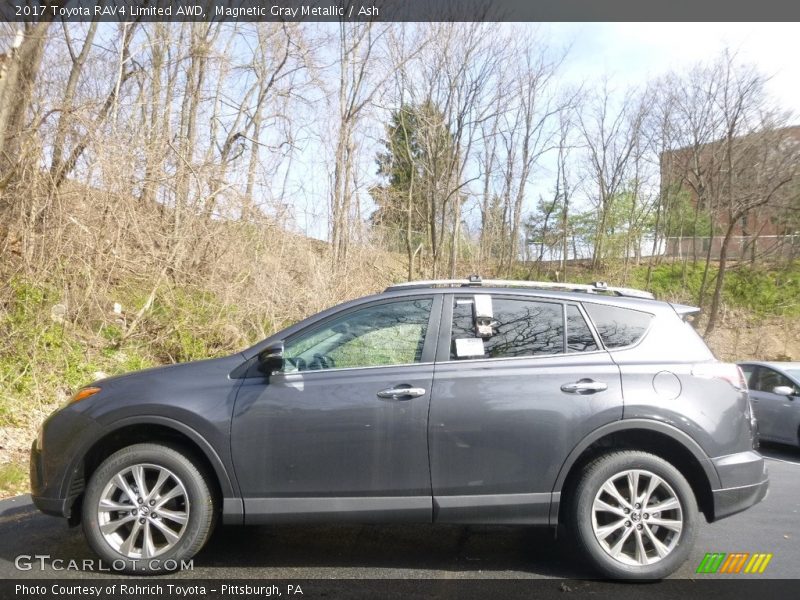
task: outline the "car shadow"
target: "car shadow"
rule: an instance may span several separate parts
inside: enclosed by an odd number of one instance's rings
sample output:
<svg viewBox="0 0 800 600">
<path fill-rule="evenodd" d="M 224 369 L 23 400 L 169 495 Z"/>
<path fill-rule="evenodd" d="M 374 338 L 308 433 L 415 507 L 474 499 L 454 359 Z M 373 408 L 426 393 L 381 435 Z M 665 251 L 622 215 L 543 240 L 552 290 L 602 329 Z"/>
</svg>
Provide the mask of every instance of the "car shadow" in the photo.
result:
<svg viewBox="0 0 800 600">
<path fill-rule="evenodd" d="M 584 578 L 592 576 L 590 572 L 581 570 L 571 545 L 561 532 L 557 540 L 550 528 L 498 526 L 473 526 L 434 524 L 407 524 L 403 525 L 365 525 L 307 526 L 285 525 L 248 527 L 219 526 L 208 544 L 195 560 L 195 568 L 253 568 L 255 573 L 263 573 L 264 567 L 278 570 L 320 568 L 348 569 L 348 577 L 402 576 L 391 572 L 395 569 L 413 577 L 425 577 L 427 572 L 440 577 L 442 571 L 465 573 L 473 572 L 480 577 L 504 576 L 502 572 L 527 573 L 535 577 Z"/>
<path fill-rule="evenodd" d="M 772 442 L 761 441 L 759 451 L 764 457 L 800 464 L 800 447 Z"/>
<path fill-rule="evenodd" d="M 463 577 L 495 578 L 528 576 L 579 579 L 591 577 L 592 573 L 583 569 L 563 531 L 556 540 L 551 529 L 525 526 L 472 526 L 436 524 L 395 524 L 391 525 L 313 525 L 218 526 L 203 550 L 193 560 L 193 570 L 176 573 L 176 577 L 319 577 L 328 578 L 442 577 L 443 572 L 459 573 Z M 14 560 L 21 555 L 49 557 L 45 562 L 97 560 L 96 556 L 86 543 L 80 527 L 69 528 L 64 519 L 39 514 L 27 495 L 0 502 L 0 577 L 106 576 L 110 573 L 70 572 L 37 569 L 21 572 L 14 567 Z"/>
</svg>

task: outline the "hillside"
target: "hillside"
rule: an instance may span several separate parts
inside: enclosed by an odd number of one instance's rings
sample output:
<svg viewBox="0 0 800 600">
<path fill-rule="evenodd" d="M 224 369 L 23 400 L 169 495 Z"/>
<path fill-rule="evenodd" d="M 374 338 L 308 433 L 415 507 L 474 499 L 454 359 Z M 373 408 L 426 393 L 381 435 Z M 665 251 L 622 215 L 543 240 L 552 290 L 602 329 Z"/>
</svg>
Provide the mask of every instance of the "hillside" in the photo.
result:
<svg viewBox="0 0 800 600">
<path fill-rule="evenodd" d="M 305 237 L 269 219 L 247 223 L 183 214 L 180 229 L 174 227 L 178 215 L 159 206 L 146 207 L 130 198 L 120 198 L 94 190 L 74 187 L 59 195 L 53 218 L 43 226 L 5 231 L 6 246 L 0 261 L 0 298 L 0 497 L 27 489 L 27 451 L 41 421 L 81 386 L 97 378 L 153 366 L 233 353 L 300 319 L 348 299 L 370 294 L 403 277 L 404 265 L 396 256 L 370 247 L 354 247 L 334 270 L 327 244 Z"/>
</svg>

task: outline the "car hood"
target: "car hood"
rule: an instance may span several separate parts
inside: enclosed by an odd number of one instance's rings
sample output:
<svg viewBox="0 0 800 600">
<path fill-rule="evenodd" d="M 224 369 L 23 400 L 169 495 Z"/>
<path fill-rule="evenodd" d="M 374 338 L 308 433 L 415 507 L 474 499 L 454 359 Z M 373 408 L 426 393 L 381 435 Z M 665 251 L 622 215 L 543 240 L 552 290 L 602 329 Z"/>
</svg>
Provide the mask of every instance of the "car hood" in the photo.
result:
<svg viewBox="0 0 800 600">
<path fill-rule="evenodd" d="M 66 406 L 63 410 L 80 413 L 104 427 L 112 427 L 114 423 L 126 420 L 164 418 L 179 422 L 199 432 L 208 429 L 209 423 L 219 424 L 224 429 L 231 416 L 237 389 L 242 381 L 229 378 L 230 372 L 245 360 L 241 353 L 230 356 L 153 368 L 100 380 L 94 383 L 101 391 L 83 400 Z M 212 429 L 209 435 L 213 436 L 216 429 Z"/>
<path fill-rule="evenodd" d="M 242 354 L 238 353 L 231 356 L 187 362 L 155 367 L 110 377 L 95 381 L 91 385 L 101 388 L 103 397 L 110 395 L 114 392 L 132 387 L 147 386 L 157 382 L 161 385 L 167 383 L 169 388 L 181 382 L 191 383 L 196 378 L 205 378 L 210 375 L 225 376 L 232 370 L 246 359 Z"/>
</svg>

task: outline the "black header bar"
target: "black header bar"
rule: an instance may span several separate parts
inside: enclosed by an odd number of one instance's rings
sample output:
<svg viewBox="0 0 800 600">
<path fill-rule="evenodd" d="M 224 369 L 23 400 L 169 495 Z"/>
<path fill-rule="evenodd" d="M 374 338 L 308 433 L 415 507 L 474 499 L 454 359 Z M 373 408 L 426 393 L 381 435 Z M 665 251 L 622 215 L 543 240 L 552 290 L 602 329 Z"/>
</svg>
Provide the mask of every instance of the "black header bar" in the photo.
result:
<svg viewBox="0 0 800 600">
<path fill-rule="evenodd" d="M 326 0 L 0 0 L 0 19 L 9 22 L 49 20 L 80 21 L 220 21 L 235 22 L 277 21 L 298 22 L 373 21 L 384 22 L 476 21 L 535 22 L 586 22 L 609 21 L 619 22 L 670 21 L 697 22 L 741 22 L 800 21 L 800 2 L 786 0 L 631 0 Z M 676 44 L 687 41 L 675 39 Z"/>
</svg>

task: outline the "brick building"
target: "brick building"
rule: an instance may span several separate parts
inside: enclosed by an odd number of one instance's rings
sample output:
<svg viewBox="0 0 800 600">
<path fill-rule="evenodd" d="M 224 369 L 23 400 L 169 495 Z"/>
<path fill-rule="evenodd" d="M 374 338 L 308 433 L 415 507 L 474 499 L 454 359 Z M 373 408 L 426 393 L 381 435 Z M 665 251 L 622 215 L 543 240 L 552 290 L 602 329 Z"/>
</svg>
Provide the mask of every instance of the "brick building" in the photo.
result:
<svg viewBox="0 0 800 600">
<path fill-rule="evenodd" d="M 674 230 L 667 238 L 666 253 L 673 256 L 706 255 L 710 250 L 711 258 L 718 258 L 723 239 L 731 220 L 735 220 L 728 248 L 728 258 L 754 258 L 765 255 L 795 257 L 800 255 L 800 125 L 779 129 L 662 153 L 660 166 L 662 198 L 687 197 L 692 208 L 706 214 L 713 228 L 712 237 L 706 232 L 680 234 Z"/>
</svg>

